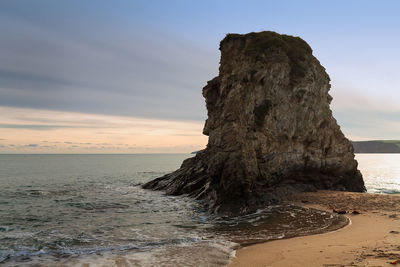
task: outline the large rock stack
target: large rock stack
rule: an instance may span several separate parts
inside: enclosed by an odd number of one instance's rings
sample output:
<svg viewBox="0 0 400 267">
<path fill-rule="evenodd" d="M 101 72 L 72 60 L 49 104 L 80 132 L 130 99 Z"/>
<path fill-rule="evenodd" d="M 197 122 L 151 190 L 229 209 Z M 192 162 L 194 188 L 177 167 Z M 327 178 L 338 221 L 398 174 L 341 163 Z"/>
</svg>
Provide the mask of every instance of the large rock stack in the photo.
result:
<svg viewBox="0 0 400 267">
<path fill-rule="evenodd" d="M 241 34 L 228 34 L 220 43 L 221 57 L 219 76 L 213 79 L 203 88 L 208 114 L 203 133 L 209 136 L 207 148 L 199 152 L 195 157 L 185 160 L 179 170 L 147 183 L 142 187 L 166 191 L 170 195 L 187 194 L 198 199 L 203 199 L 213 212 L 248 212 L 260 206 L 275 202 L 285 194 L 297 190 L 328 189 L 354 191 L 365 191 L 363 179 L 358 170 L 351 143 L 344 136 L 332 115 L 329 105 L 332 99 L 328 92 L 330 88 L 329 77 L 319 62 L 312 54 L 312 50 L 308 44 L 300 38 L 271 32 Z"/>
</svg>

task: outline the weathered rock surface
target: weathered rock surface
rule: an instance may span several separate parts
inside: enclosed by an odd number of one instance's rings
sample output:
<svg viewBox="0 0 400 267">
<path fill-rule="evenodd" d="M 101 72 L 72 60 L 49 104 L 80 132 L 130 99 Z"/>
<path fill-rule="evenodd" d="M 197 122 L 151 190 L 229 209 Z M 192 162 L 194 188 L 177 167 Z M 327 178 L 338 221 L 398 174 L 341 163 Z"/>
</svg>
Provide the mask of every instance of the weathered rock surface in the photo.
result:
<svg viewBox="0 0 400 267">
<path fill-rule="evenodd" d="M 351 143 L 344 136 L 332 115 L 329 105 L 332 99 L 328 92 L 330 88 L 329 77 L 319 62 L 312 54 L 312 50 L 307 43 L 298 37 L 283 35 L 272 32 L 241 34 L 228 34 L 220 43 L 221 56 L 219 76 L 213 79 L 202 89 L 209 114 L 202 133 L 209 136 L 207 148 L 197 153 L 195 157 L 185 160 L 179 170 L 147 183 L 142 187 L 151 189 L 165 190 L 167 194 L 175 195 L 186 194 L 198 199 L 203 199 L 213 212 L 248 212 L 259 206 L 277 202 L 285 194 L 294 190 L 307 191 L 318 189 L 326 189 L 356 191 L 366 191 L 361 174 L 358 170 Z"/>
</svg>

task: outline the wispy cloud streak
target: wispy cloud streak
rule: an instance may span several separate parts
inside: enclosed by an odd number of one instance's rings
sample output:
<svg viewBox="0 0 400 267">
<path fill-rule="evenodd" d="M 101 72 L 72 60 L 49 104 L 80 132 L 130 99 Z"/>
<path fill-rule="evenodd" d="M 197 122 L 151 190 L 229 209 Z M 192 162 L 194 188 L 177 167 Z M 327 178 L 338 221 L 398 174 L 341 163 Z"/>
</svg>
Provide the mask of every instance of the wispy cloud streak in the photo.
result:
<svg viewBox="0 0 400 267">
<path fill-rule="evenodd" d="M 9 25 L 9 27 L 0 26 L 0 34 L 7 37 L 0 40 L 0 80 L 0 105 L 6 106 L 25 107 L 105 114 L 174 119 L 205 119 L 204 102 L 201 95 L 201 87 L 216 74 L 218 64 L 218 51 L 209 51 L 187 40 L 180 40 L 161 33 L 150 37 L 134 26 L 129 29 L 119 28 L 110 30 L 105 28 L 101 35 L 84 26 L 75 28 L 71 31 L 54 30 L 54 25 L 40 23 L 37 17 L 29 20 L 17 13 L 13 16 L 0 16 L 0 25 Z M 57 25 L 61 28 L 66 25 Z"/>
<path fill-rule="evenodd" d="M 40 110 L 0 107 L 0 124 L 3 147 L 0 153 L 126 153 L 159 153 L 182 152 L 186 153 L 203 148 L 208 140 L 202 133 L 203 122 L 191 121 L 158 120 L 133 117 L 114 116 L 83 113 L 64 112 L 47 110 Z"/>
</svg>

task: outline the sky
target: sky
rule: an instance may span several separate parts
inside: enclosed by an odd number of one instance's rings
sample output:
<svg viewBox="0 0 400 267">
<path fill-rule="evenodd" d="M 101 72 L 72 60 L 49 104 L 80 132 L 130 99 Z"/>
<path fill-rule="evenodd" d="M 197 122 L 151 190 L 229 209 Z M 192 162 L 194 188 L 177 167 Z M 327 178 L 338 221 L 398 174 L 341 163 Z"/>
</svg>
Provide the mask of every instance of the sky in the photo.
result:
<svg viewBox="0 0 400 267">
<path fill-rule="evenodd" d="M 207 113 L 201 91 L 207 81 L 218 75 L 219 59 L 219 43 L 227 33 L 243 33 L 268 30 L 301 37 L 309 43 L 315 55 L 330 75 L 333 114 L 345 135 L 351 140 L 400 139 L 399 71 L 400 53 L 400 1 L 340 1 L 237 1 L 233 0 L 205 1 L 170 0 L 166 1 L 78 0 L 0 0 L 0 153 L 186 153 L 204 148 L 207 142 L 202 130 Z"/>
</svg>

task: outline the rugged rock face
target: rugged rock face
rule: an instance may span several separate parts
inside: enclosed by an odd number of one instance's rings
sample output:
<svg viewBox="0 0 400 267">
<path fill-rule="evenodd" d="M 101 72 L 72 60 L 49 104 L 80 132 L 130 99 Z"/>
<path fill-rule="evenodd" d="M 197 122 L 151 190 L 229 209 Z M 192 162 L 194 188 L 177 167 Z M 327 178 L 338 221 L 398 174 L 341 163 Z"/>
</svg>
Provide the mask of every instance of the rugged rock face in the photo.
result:
<svg viewBox="0 0 400 267">
<path fill-rule="evenodd" d="M 187 194 L 198 199 L 203 199 L 213 212 L 247 212 L 259 206 L 276 202 L 285 194 L 294 190 L 303 191 L 321 189 L 356 191 L 365 191 L 363 179 L 357 168 L 352 145 L 344 136 L 332 115 L 329 105 L 332 99 L 328 92 L 330 88 L 329 77 L 319 62 L 312 54 L 312 50 L 307 43 L 300 38 L 271 32 L 240 34 L 228 34 L 220 43 L 221 57 L 219 76 L 209 81 L 203 90 L 208 112 L 208 118 L 202 132 L 210 137 L 207 148 L 199 152 L 195 157 L 185 160 L 179 170 L 147 183 L 142 187 L 166 191 L 170 195 Z"/>
</svg>

